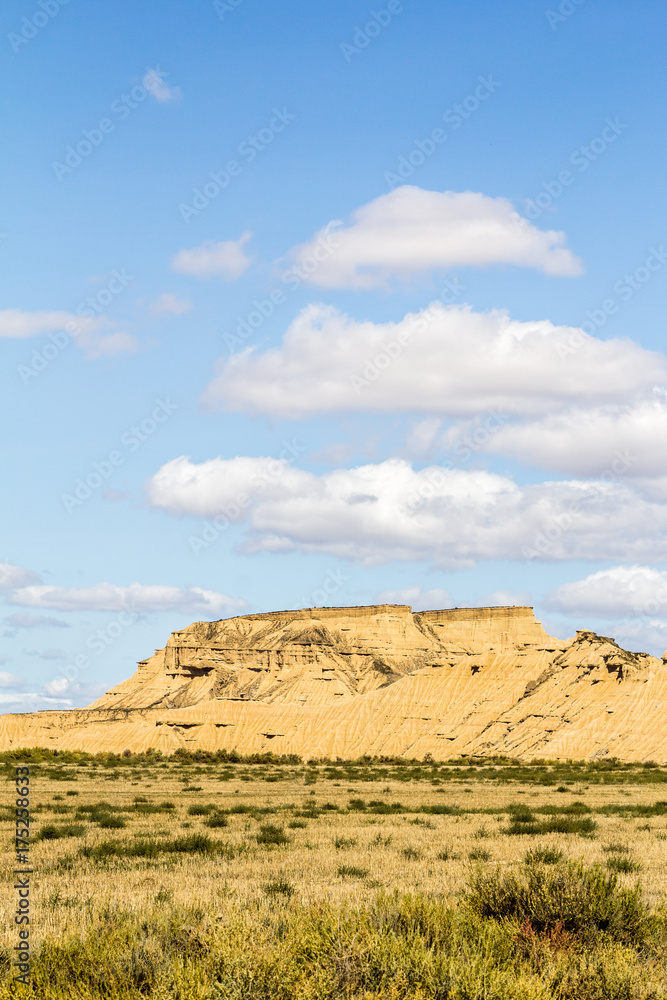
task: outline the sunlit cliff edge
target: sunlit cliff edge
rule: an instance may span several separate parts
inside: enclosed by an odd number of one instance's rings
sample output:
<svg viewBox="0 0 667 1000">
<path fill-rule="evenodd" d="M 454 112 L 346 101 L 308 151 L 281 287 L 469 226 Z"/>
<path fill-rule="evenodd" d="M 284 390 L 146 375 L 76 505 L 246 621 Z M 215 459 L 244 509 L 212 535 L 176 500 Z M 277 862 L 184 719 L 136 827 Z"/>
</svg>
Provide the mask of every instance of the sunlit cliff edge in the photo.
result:
<svg viewBox="0 0 667 1000">
<path fill-rule="evenodd" d="M 383 605 L 345 608 L 319 608 L 248 615 L 212 622 L 198 622 L 172 635 L 166 646 L 139 664 L 136 673 L 85 709 L 0 716 L 0 750 L 37 746 L 90 752 L 158 749 L 167 755 L 179 748 L 298 754 L 305 757 L 352 758 L 363 754 L 445 759 L 463 755 L 574 759 L 616 757 L 623 760 L 667 762 L 667 653 L 663 659 L 623 650 L 612 639 L 581 630 L 568 642 L 548 637 L 529 607 L 466 608 L 413 613 L 408 605 Z"/>
</svg>

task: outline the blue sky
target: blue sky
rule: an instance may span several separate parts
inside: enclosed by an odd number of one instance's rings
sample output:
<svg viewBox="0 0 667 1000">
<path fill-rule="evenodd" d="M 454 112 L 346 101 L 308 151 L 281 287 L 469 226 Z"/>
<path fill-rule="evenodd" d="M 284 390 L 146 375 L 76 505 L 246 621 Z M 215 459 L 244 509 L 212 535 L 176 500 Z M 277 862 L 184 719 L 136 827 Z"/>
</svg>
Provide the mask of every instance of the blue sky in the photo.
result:
<svg viewBox="0 0 667 1000">
<path fill-rule="evenodd" d="M 660 655 L 667 644 L 665 324 L 667 209 L 661 194 L 665 153 L 663 4 L 527 3 L 270 4 L 267 0 L 95 4 L 9 1 L 1 16 L 4 154 L 0 213 L 2 398 L 5 407 L 0 698 L 7 711 L 86 704 L 192 620 L 318 604 L 412 603 L 415 608 L 485 603 L 532 603 L 548 629 L 563 638 L 586 626 Z"/>
</svg>

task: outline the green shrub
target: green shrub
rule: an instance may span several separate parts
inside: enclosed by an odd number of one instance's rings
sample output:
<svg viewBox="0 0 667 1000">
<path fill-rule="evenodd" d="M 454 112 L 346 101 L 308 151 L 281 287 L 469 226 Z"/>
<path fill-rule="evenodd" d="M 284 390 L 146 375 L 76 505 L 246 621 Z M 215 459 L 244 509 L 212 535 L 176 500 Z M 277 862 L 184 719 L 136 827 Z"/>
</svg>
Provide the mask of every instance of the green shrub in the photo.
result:
<svg viewBox="0 0 667 1000">
<path fill-rule="evenodd" d="M 336 836 L 333 841 L 333 843 L 336 849 L 347 849 L 352 847 L 357 844 L 357 838 L 349 838 L 338 836 Z"/>
<path fill-rule="evenodd" d="M 423 856 L 421 851 L 411 846 L 409 846 L 401 850 L 402 856 L 407 860 L 420 860 Z"/>
<path fill-rule="evenodd" d="M 365 878 L 368 874 L 368 869 L 363 868 L 351 865 L 342 865 L 337 868 L 337 873 L 339 877 L 344 877 Z"/>
<path fill-rule="evenodd" d="M 479 861 L 486 862 L 490 860 L 492 856 L 490 851 L 486 849 L 480 848 L 476 848 L 469 852 L 468 856 L 471 861 Z"/>
<path fill-rule="evenodd" d="M 287 824 L 289 829 L 303 829 L 307 828 L 307 822 L 300 819 L 296 819 L 291 821 Z"/>
<path fill-rule="evenodd" d="M 641 864 L 627 856 L 614 856 L 608 858 L 606 862 L 606 866 L 608 870 L 619 873 L 628 874 L 639 872 L 641 869 Z"/>
<path fill-rule="evenodd" d="M 260 832 L 256 835 L 257 843 L 261 845 L 284 845 L 289 843 L 290 839 L 285 833 L 282 827 L 270 824 L 265 824 L 260 827 Z"/>
<path fill-rule="evenodd" d="M 100 817 L 98 824 L 101 828 L 110 829 L 118 829 L 127 827 L 125 821 L 120 816 L 107 815 Z"/>
<path fill-rule="evenodd" d="M 607 844 L 602 846 L 602 850 L 606 853 L 610 853 L 625 854 L 629 853 L 630 849 L 628 845 L 618 842 L 611 842 Z"/>
<path fill-rule="evenodd" d="M 467 901 L 472 911 L 482 917 L 500 920 L 510 918 L 522 923 L 528 922 L 535 931 L 544 932 L 558 924 L 571 934 L 603 932 L 616 940 L 628 943 L 641 943 L 646 930 L 647 912 L 642 900 L 639 885 L 632 889 L 619 888 L 616 874 L 608 874 L 598 865 L 587 867 L 580 863 L 571 861 L 551 868 L 532 864 L 521 871 L 509 871 L 476 869 L 470 874 Z"/>
<path fill-rule="evenodd" d="M 264 885 L 263 888 L 264 893 L 269 897 L 282 896 L 289 898 L 295 893 L 295 887 L 288 881 L 284 878 L 281 877 Z"/>
<path fill-rule="evenodd" d="M 228 826 L 228 820 L 225 815 L 217 813 L 208 817 L 204 822 L 205 825 L 210 828 L 223 828 Z"/>
<path fill-rule="evenodd" d="M 200 804 L 196 804 L 189 807 L 187 811 L 188 815 L 195 816 L 205 816 L 216 810 L 216 806 L 212 804 L 206 805 Z"/>
<path fill-rule="evenodd" d="M 527 851 L 524 860 L 526 865 L 537 864 L 543 864 L 552 865 L 560 863 L 563 859 L 564 855 L 562 850 L 555 848 L 545 847 L 543 848 L 537 848 Z"/>
<path fill-rule="evenodd" d="M 82 836 L 85 831 L 85 827 L 81 824 L 71 824 L 64 826 L 59 826 L 52 824 L 46 824 L 40 829 L 38 833 L 33 839 L 33 841 L 50 840 Z"/>
</svg>

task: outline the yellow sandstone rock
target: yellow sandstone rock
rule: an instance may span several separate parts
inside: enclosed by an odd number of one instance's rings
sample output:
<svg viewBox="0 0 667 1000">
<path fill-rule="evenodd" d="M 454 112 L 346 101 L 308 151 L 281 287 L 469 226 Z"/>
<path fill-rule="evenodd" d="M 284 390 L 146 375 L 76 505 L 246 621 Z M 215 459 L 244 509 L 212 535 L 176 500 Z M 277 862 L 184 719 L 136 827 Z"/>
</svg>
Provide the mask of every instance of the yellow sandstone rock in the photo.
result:
<svg viewBox="0 0 667 1000">
<path fill-rule="evenodd" d="M 242 616 L 214 622 L 198 622 L 172 635 L 165 648 L 139 663 L 137 672 L 86 709 L 0 716 L 0 749 L 40 746 L 93 752 L 158 749 L 168 755 L 178 748 L 300 754 L 304 757 L 350 758 L 364 754 L 443 759 L 465 755 L 506 755 L 521 758 L 584 758 L 614 756 L 622 759 L 667 761 L 667 663 L 647 654 L 626 652 L 611 639 L 583 630 L 567 643 L 547 635 L 529 607 L 466 608 L 414 613 L 403 604 L 345 608 L 319 608 Z"/>
</svg>

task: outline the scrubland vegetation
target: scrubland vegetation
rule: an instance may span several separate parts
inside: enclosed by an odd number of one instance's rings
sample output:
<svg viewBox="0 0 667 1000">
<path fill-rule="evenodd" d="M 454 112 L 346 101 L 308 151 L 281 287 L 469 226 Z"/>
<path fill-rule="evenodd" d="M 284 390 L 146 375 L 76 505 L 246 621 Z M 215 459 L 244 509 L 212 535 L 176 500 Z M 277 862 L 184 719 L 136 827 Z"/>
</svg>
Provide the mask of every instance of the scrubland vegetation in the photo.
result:
<svg viewBox="0 0 667 1000">
<path fill-rule="evenodd" d="M 444 762 L 398 760 L 310 761 L 266 755 L 205 754 L 99 756 L 33 750 L 0 755 L 6 777 L 1 814 L 5 856 L 2 886 L 4 913 L 13 913 L 13 764 L 31 763 L 32 849 L 32 986 L 12 982 L 14 931 L 9 920 L 3 926 L 0 953 L 0 999 L 22 996 L 44 1000 L 256 1000 L 400 1000 L 656 1000 L 667 997 L 667 806 L 667 770 L 653 765 L 624 765 L 617 762 L 520 764 L 501 759 Z"/>
</svg>

